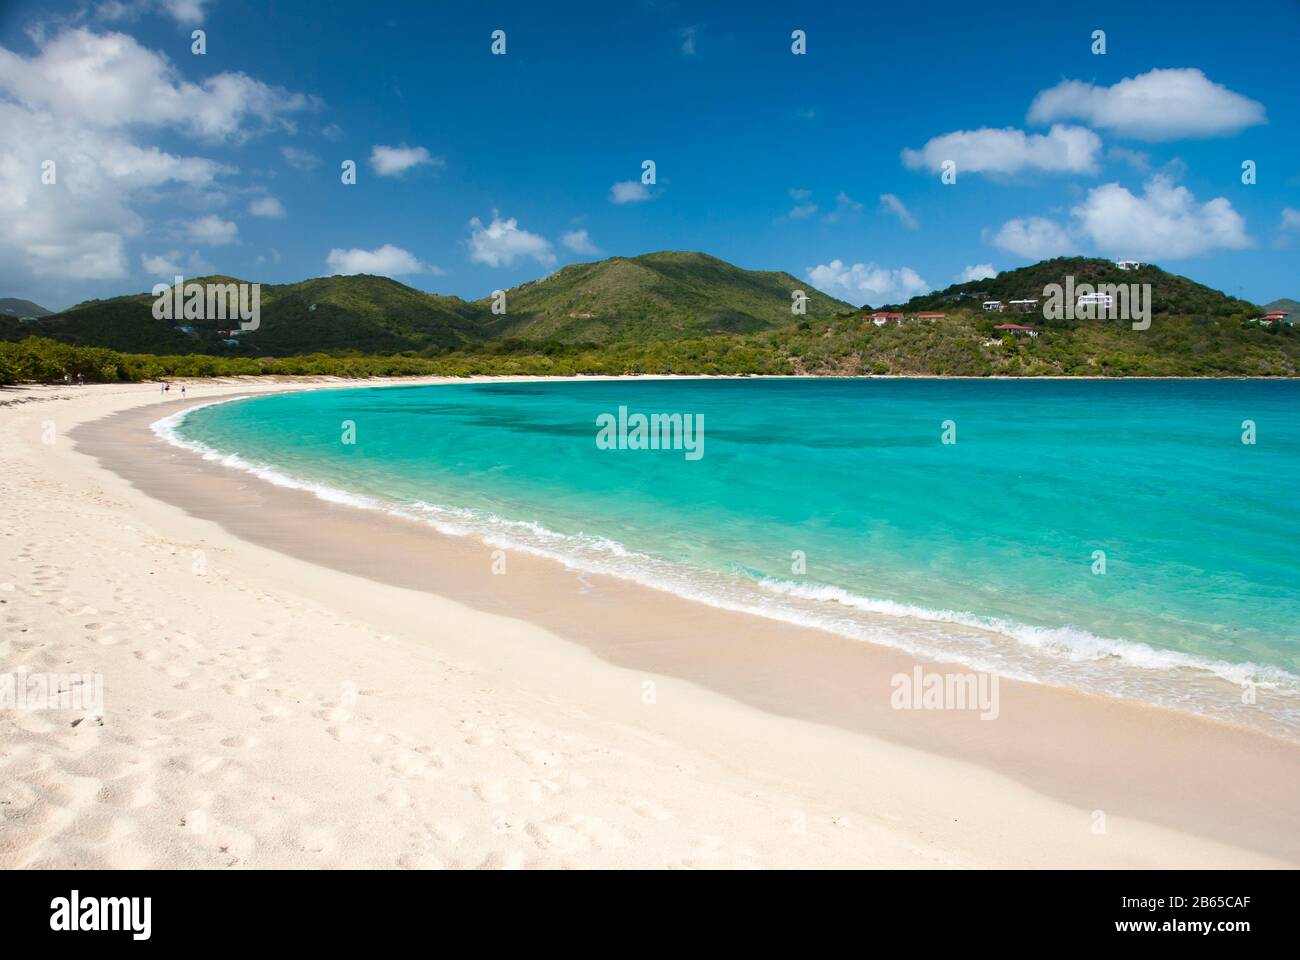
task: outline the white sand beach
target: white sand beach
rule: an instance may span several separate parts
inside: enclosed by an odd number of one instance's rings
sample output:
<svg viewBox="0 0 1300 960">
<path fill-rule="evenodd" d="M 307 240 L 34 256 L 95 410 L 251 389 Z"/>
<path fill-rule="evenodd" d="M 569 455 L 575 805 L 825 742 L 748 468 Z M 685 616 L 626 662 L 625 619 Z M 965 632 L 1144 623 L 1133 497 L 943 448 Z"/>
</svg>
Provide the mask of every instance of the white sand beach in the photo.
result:
<svg viewBox="0 0 1300 960">
<path fill-rule="evenodd" d="M 147 425 L 181 407 L 155 383 L 0 390 L 0 494 L 6 507 L 0 561 L 0 671 L 103 674 L 103 711 L 0 710 L 0 867 L 12 868 L 1085 867 L 1268 867 L 1300 865 L 1300 746 L 1205 719 L 1032 684 L 1004 684 L 999 720 L 899 713 L 875 692 L 892 672 L 912 667 L 905 655 L 693 603 L 622 582 L 580 577 L 548 561 L 520 556 L 486 594 L 490 548 L 271 486 L 161 443 Z M 190 381 L 187 402 L 279 390 L 374 383 Z M 157 497 L 89 455 L 107 450 L 158 485 Z"/>
</svg>

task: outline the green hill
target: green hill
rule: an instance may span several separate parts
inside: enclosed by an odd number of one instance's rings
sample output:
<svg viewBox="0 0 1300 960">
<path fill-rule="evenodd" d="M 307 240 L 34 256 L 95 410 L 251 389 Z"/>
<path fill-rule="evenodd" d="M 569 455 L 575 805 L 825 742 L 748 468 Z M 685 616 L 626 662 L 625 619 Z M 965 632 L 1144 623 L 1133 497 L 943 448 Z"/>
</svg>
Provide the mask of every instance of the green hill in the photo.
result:
<svg viewBox="0 0 1300 960">
<path fill-rule="evenodd" d="M 259 330 L 241 332 L 233 338 L 222 332 L 239 326 L 237 321 L 157 319 L 153 316 L 154 297 L 148 293 L 86 302 L 24 326 L 23 333 L 40 335 L 71 344 L 106 347 L 124 352 L 166 354 L 207 353 L 222 355 L 281 356 L 340 350 L 379 353 L 450 350 L 480 340 L 479 320 L 483 310 L 462 300 L 422 292 L 385 277 L 361 275 L 319 278 L 292 284 L 261 284 Z M 187 284 L 226 284 L 243 282 L 225 275 L 188 279 Z M 239 340 L 237 346 L 224 342 L 229 339 Z"/>
<path fill-rule="evenodd" d="M 0 298 L 0 314 L 16 318 L 42 317 L 48 315 L 52 312 L 32 301 L 16 298 Z"/>
<path fill-rule="evenodd" d="M 944 313 L 943 319 L 873 327 L 858 311 L 825 324 L 806 324 L 776 336 L 770 343 L 800 371 L 812 372 L 1025 376 L 1300 376 L 1300 331 L 1284 326 L 1262 327 L 1248 322 L 1259 315 L 1260 307 L 1151 265 L 1125 273 L 1108 261 L 1088 258 L 1057 258 L 1000 274 L 994 278 L 957 284 L 888 308 L 892 313 Z M 1064 284 L 1068 275 L 1078 284 L 1151 283 L 1151 328 L 1133 331 L 1130 322 L 1080 319 L 1046 319 L 1042 312 L 1047 284 Z M 1037 313 L 983 312 L 983 300 L 1039 299 Z M 1037 337 L 1009 335 L 994 328 L 1003 323 L 1024 323 L 1037 329 Z"/>
<path fill-rule="evenodd" d="M 1062 257 L 928 294 L 890 308 L 914 319 L 880 327 L 864 320 L 863 312 L 815 291 L 788 274 L 747 271 L 698 253 L 662 253 L 566 267 L 547 278 L 507 290 L 507 315 L 492 315 L 489 300 L 470 302 L 418 291 L 385 277 L 331 277 L 263 287 L 261 328 L 232 337 L 219 331 L 238 323 L 154 320 L 150 294 L 87 302 L 56 315 L 26 321 L 0 316 L 0 342 L 0 382 L 57 377 L 72 369 L 95 379 L 234 373 L 336 373 L 348 376 L 383 373 L 522 374 L 721 373 L 996 376 L 1300 376 L 1300 327 L 1252 324 L 1261 308 L 1152 265 L 1125 273 L 1106 260 Z M 983 312 L 982 300 L 1045 299 L 1044 288 L 1071 275 L 1077 283 L 1151 283 L 1153 311 L 1149 330 L 1133 330 L 1126 321 L 1046 319 L 1041 314 Z M 1033 325 L 1039 336 L 1015 336 L 994 328 L 1011 320 Z M 806 316 L 790 314 L 790 293 L 800 288 L 810 296 Z M 920 312 L 945 314 L 937 320 L 915 320 Z"/>
<path fill-rule="evenodd" d="M 1256 315 L 1259 307 L 1153 265 L 1145 265 L 1133 271 L 1122 271 L 1109 260 L 1078 257 L 1061 257 L 1002 273 L 995 277 L 952 285 L 944 290 L 913 298 L 904 305 L 890 308 L 911 311 L 942 311 L 955 308 L 979 309 L 983 300 L 1045 299 L 1044 289 L 1049 284 L 1065 284 L 1067 276 L 1073 276 L 1076 287 L 1081 284 L 1152 284 L 1152 317 L 1167 316 L 1229 317 Z M 1033 322 L 1043 323 L 1041 315 Z"/>
<path fill-rule="evenodd" d="M 745 270 L 706 254 L 691 252 L 660 252 L 630 258 L 614 257 L 593 263 L 568 266 L 547 277 L 506 290 L 507 314 L 491 318 L 486 331 L 493 338 L 604 344 L 628 341 L 661 341 L 716 334 L 742 334 L 778 328 L 796 320 L 791 311 L 793 291 L 803 290 L 807 296 L 807 317 L 826 318 L 851 307 L 824 294 L 787 273 Z M 478 302 L 488 309 L 490 299 Z"/>
<path fill-rule="evenodd" d="M 0 339 L 16 340 L 33 334 L 72 344 L 105 347 L 130 353 L 286 356 L 315 352 L 416 353 L 434 355 L 495 339 L 603 344 L 633 340 L 659 341 L 714 334 L 740 334 L 779 328 L 792 322 L 792 291 L 805 290 L 808 316 L 824 319 L 850 307 L 781 272 L 746 271 L 713 257 L 696 253 L 659 253 L 566 267 L 546 278 L 506 290 L 506 314 L 492 314 L 490 298 L 474 302 L 419 291 L 388 278 L 368 275 L 324 277 L 285 285 L 261 284 L 261 327 L 231 337 L 223 331 L 239 325 L 231 322 L 154 319 L 152 295 L 147 293 L 86 302 L 33 323 L 0 320 Z M 187 283 L 239 283 L 235 277 L 215 276 L 191 278 Z"/>
</svg>

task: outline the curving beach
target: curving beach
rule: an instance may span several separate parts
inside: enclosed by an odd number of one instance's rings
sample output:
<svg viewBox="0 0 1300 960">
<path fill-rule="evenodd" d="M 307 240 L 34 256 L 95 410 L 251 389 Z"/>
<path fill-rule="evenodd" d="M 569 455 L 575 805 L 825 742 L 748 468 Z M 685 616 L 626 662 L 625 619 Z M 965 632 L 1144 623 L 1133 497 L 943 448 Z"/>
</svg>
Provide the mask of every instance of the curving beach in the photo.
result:
<svg viewBox="0 0 1300 960">
<path fill-rule="evenodd" d="M 1254 867 L 1300 865 L 1300 745 L 1184 712 L 1003 678 L 995 723 L 970 712 L 892 710 L 889 678 L 914 670 L 915 656 L 808 628 L 709 606 L 613 577 L 577 572 L 545 558 L 510 552 L 507 576 L 492 574 L 492 546 L 263 481 L 162 442 L 149 426 L 187 405 L 264 392 L 351 386 L 348 382 L 191 382 L 184 402 L 160 394 L 156 384 L 7 389 L 0 412 L 3 497 L 10 507 L 0 571 L 4 669 L 103 675 L 102 711 L 22 711 L 0 729 L 0 865 L 5 867 L 554 866 Z M 926 662 L 927 671 L 961 671 L 961 665 Z"/>
</svg>

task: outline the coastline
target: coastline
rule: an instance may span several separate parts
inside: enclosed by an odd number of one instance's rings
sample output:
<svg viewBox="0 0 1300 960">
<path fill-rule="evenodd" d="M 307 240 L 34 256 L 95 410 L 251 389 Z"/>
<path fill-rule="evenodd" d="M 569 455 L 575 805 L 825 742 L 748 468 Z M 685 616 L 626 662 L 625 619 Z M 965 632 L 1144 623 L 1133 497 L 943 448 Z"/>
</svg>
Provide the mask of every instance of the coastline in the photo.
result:
<svg viewBox="0 0 1300 960">
<path fill-rule="evenodd" d="M 107 490 L 114 515 L 164 537 L 174 556 L 196 542 L 223 571 L 237 565 L 245 590 L 329 610 L 321 621 L 365 623 L 368 641 L 345 636 L 329 648 L 342 659 L 363 653 L 384 661 L 412 710 L 442 675 L 419 672 L 430 655 L 475 661 L 503 702 L 563 704 L 595 751 L 589 770 L 624 760 L 630 746 L 651 752 L 678 775 L 647 803 L 662 811 L 679 796 L 693 821 L 724 820 L 755 863 L 780 865 L 1207 866 L 1300 864 L 1300 843 L 1291 828 L 1299 811 L 1300 747 L 1210 720 L 1039 685 L 1002 680 L 1001 717 L 991 723 L 959 711 L 913 712 L 890 710 L 888 678 L 915 666 L 909 655 L 806 629 L 712 608 L 609 577 L 576 574 L 551 561 L 512 553 L 505 578 L 489 573 L 490 547 L 400 520 L 326 503 L 305 492 L 274 487 L 157 441 L 147 424 L 181 408 L 148 385 L 44 391 L 72 399 L 62 432 L 74 429 L 75 453 L 56 443 L 52 452 L 75 482 Z M 507 821 L 484 865 L 552 863 L 567 842 L 572 865 L 618 862 L 657 865 L 713 865 L 707 855 L 690 864 L 686 810 L 654 823 L 669 838 L 599 845 L 572 823 L 513 830 L 510 811 L 528 803 L 488 791 Z M 184 555 L 169 570 L 182 610 L 191 592 L 220 594 L 212 602 L 241 605 L 234 575 L 195 578 Z M 198 384 L 189 405 L 235 393 L 293 389 L 293 384 Z M 23 403 L 5 415 L 5 429 L 28 427 L 17 454 L 32 454 L 31 428 L 40 410 Z M 60 862 L 41 837 L 24 848 L 33 861 L 0 846 L 6 866 Z M 765 816 L 716 810 L 718 794 L 741 804 L 763 794 Z M 628 806 L 603 796 L 601 823 L 610 826 Z M 606 771 L 583 778 L 614 792 L 623 781 Z M 479 865 L 445 850 L 433 856 L 445 865 Z M 249 855 L 248 865 L 295 862 Z M 377 385 L 334 381 L 304 388 Z M 1094 833 L 1095 812 L 1105 814 L 1106 831 Z M 657 693 L 653 705 L 643 701 L 647 681 Z"/>
</svg>

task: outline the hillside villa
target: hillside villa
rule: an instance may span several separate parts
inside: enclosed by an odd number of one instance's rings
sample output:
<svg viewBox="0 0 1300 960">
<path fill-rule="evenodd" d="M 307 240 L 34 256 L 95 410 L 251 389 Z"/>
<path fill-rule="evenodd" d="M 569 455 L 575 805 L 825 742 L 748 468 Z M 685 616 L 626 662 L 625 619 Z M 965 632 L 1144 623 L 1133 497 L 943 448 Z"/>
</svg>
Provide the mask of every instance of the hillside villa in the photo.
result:
<svg viewBox="0 0 1300 960">
<path fill-rule="evenodd" d="M 1038 332 L 1034 327 L 1018 324 L 1009 323 L 1005 324 L 998 324 L 993 329 L 1002 333 L 1010 333 L 1017 336 L 1023 336 L 1038 337 Z"/>
<path fill-rule="evenodd" d="M 1086 306 L 1099 306 L 1109 310 L 1113 307 L 1114 295 L 1107 293 L 1094 293 L 1088 294 L 1079 294 L 1076 303 L 1076 309 Z"/>
</svg>

